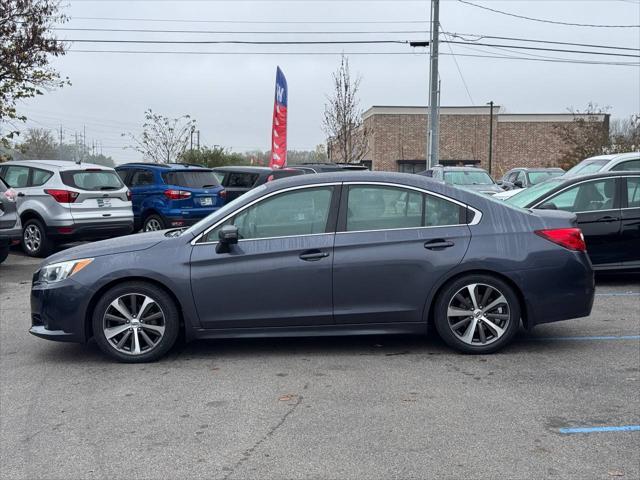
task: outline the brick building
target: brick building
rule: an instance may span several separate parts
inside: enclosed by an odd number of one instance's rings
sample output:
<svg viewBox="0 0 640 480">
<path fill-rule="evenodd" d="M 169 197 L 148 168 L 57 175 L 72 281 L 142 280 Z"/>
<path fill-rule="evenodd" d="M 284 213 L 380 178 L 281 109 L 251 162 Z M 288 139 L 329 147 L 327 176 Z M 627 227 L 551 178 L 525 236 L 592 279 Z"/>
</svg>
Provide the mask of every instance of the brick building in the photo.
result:
<svg viewBox="0 0 640 480">
<path fill-rule="evenodd" d="M 513 167 L 537 167 L 556 166 L 564 146 L 557 133 L 557 126 L 581 118 L 590 121 L 600 122 L 608 132 L 610 115 L 538 114 L 520 114 L 502 113 L 499 106 L 494 106 L 493 119 L 492 175 L 497 178 Z M 365 160 L 373 170 L 416 172 L 424 170 L 428 119 L 428 107 L 373 106 L 363 113 L 364 126 L 369 133 L 369 149 Z M 490 107 L 440 107 L 440 142 L 439 151 L 440 163 L 445 165 L 472 164 L 488 169 Z"/>
</svg>

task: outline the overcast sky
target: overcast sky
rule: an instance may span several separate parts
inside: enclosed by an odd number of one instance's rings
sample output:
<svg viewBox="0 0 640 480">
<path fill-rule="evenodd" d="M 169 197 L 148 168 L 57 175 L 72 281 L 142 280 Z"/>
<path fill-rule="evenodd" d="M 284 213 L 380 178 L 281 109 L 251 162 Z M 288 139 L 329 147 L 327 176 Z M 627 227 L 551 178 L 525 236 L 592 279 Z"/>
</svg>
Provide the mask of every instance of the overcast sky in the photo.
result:
<svg viewBox="0 0 640 480">
<path fill-rule="evenodd" d="M 269 148 L 275 72 L 277 64 L 284 70 L 289 86 L 289 149 L 312 149 L 325 139 L 320 125 L 326 96 L 331 90 L 331 73 L 338 65 L 340 52 L 411 52 L 411 47 L 400 44 L 293 46 L 130 44 L 72 43 L 68 55 L 54 61 L 55 66 L 73 85 L 26 102 L 21 110 L 31 118 L 27 126 L 57 129 L 62 125 L 66 141 L 86 125 L 87 142 L 101 141 L 104 153 L 119 162 L 140 159 L 136 152 L 121 149 L 127 142 L 120 133 L 139 130 L 146 108 L 171 117 L 189 114 L 198 121 L 202 144 L 227 146 L 235 151 Z M 381 33 L 391 31 L 428 30 L 429 1 L 269 0 L 242 1 L 70 0 L 65 12 L 71 17 L 66 28 L 189 30 L 255 32 L 248 34 L 161 33 L 58 31 L 59 39 L 167 40 L 427 40 L 427 33 Z M 521 50 L 500 50 L 490 47 L 442 44 L 441 56 L 442 105 L 483 105 L 491 99 L 512 113 L 564 113 L 568 107 L 583 108 L 591 101 L 610 108 L 614 118 L 640 112 L 640 67 L 541 62 L 499 58 L 475 58 L 462 55 L 569 58 L 609 62 L 638 62 L 632 58 Z M 640 48 L 640 29 L 580 27 L 551 24 L 505 16 L 451 0 L 441 0 L 441 28 L 449 32 Z M 375 105 L 426 105 L 428 97 L 428 56 L 421 54 L 385 55 L 349 55 L 352 71 L 362 76 L 360 96 L 362 109 Z M 475 1 L 487 7 L 531 17 L 573 23 L 618 25 L 640 23 L 640 0 L 611 0 L 527 1 Z M 87 53 L 73 50 L 101 50 L 219 52 L 234 53 L 224 55 L 112 53 Z M 371 34 L 261 34 L 257 31 L 367 31 Z M 598 48 L 534 44 L 484 39 L 480 42 L 594 51 Z M 329 55 L 308 55 L 312 52 L 336 52 Z M 618 49 L 617 53 L 638 54 Z"/>
</svg>

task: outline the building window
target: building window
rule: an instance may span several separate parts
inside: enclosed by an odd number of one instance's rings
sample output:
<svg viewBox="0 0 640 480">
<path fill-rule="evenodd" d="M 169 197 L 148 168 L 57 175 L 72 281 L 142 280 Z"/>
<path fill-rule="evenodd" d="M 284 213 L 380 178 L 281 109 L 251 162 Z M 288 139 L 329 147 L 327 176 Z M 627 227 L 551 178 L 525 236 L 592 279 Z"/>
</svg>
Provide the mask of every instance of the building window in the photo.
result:
<svg viewBox="0 0 640 480">
<path fill-rule="evenodd" d="M 398 160 L 398 171 L 404 173 L 418 173 L 426 170 L 426 160 Z"/>
<path fill-rule="evenodd" d="M 480 160 L 458 159 L 455 160 L 440 160 L 438 164 L 445 166 L 454 166 L 458 167 L 471 166 L 480 166 Z"/>
<path fill-rule="evenodd" d="M 361 160 L 361 162 L 360 163 L 365 166 L 368 170 L 372 170 L 372 160 Z"/>
</svg>

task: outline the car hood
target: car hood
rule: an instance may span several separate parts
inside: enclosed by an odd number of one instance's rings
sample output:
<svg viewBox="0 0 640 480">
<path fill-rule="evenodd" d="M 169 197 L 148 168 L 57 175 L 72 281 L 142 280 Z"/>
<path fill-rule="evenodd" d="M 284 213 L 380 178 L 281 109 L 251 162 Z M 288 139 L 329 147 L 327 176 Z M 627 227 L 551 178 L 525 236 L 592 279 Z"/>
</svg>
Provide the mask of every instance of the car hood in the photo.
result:
<svg viewBox="0 0 640 480">
<path fill-rule="evenodd" d="M 165 235 L 166 231 L 155 231 L 124 236 L 106 240 L 88 243 L 65 250 L 48 257 L 43 263 L 43 265 L 63 261 L 89 257 L 95 257 L 119 253 L 124 253 L 145 250 L 171 238 Z"/>
</svg>

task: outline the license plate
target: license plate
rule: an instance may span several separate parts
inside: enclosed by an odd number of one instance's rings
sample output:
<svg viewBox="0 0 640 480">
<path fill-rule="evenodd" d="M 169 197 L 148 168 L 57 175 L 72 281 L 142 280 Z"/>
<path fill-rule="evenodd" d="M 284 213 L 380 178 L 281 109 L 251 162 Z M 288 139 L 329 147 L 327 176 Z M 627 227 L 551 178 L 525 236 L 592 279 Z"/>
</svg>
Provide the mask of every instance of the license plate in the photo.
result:
<svg viewBox="0 0 640 480">
<path fill-rule="evenodd" d="M 97 204 L 99 208 L 109 208 L 113 205 L 111 205 L 111 200 L 109 199 L 98 198 L 97 200 Z"/>
<path fill-rule="evenodd" d="M 206 198 L 201 198 L 201 205 L 204 206 L 211 206 L 213 205 L 212 198 L 210 197 L 204 197 Z"/>
</svg>

